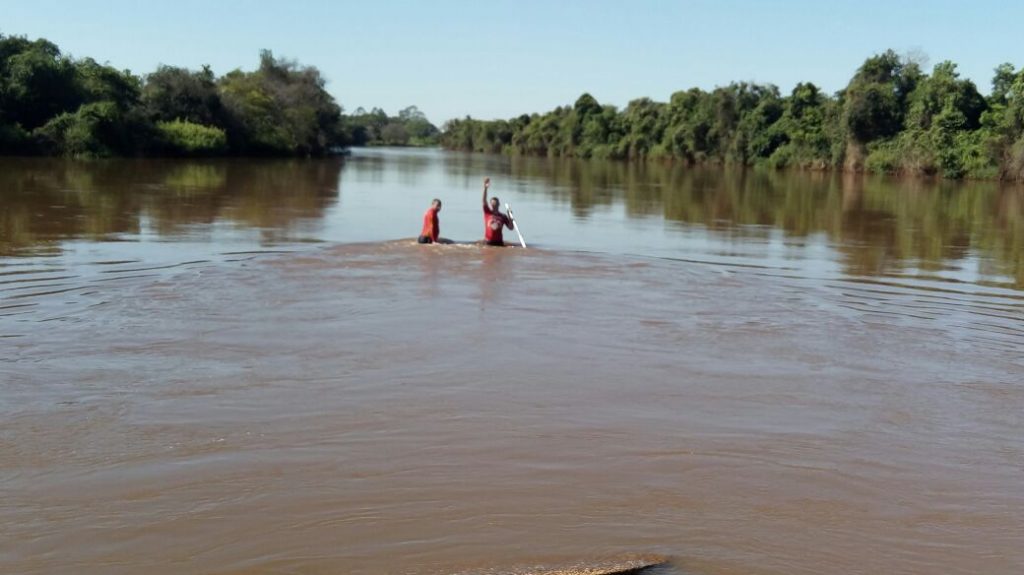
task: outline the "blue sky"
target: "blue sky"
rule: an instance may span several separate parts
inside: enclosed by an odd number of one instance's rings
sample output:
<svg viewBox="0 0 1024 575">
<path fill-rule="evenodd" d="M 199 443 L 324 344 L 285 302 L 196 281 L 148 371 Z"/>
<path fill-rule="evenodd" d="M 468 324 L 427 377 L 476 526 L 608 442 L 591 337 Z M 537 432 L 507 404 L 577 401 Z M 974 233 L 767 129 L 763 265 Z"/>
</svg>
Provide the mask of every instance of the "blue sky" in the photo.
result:
<svg viewBox="0 0 1024 575">
<path fill-rule="evenodd" d="M 830 93 L 843 87 L 864 58 L 887 49 L 927 55 L 929 65 L 949 59 L 987 95 L 993 70 L 1002 61 L 1024 66 L 1024 45 L 1018 40 L 1024 16 L 1024 2 L 991 0 L 953 1 L 806 0 L 776 1 L 703 0 L 565 1 L 506 0 L 248 1 L 222 0 L 128 1 L 0 0 L 0 34 L 47 38 L 75 57 L 89 57 L 143 75 L 162 63 L 193 68 L 209 64 L 218 75 L 236 68 L 254 69 L 261 48 L 321 69 L 330 91 L 348 111 L 379 106 L 391 114 L 408 105 L 417 105 L 435 123 L 467 115 L 488 119 L 544 111 L 572 102 L 585 91 L 602 102 L 622 106 L 637 96 L 666 101 L 673 91 L 697 86 L 706 89 L 738 80 L 774 83 L 787 92 L 799 81 L 812 81 Z"/>
</svg>

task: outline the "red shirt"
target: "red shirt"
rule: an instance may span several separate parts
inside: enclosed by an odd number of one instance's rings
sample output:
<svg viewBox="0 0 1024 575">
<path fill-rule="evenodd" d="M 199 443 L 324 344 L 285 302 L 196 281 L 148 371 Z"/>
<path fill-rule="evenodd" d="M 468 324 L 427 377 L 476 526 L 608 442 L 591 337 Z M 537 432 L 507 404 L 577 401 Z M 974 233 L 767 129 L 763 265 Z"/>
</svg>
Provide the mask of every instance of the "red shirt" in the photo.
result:
<svg viewBox="0 0 1024 575">
<path fill-rule="evenodd" d="M 423 220 L 424 220 L 421 236 L 429 237 L 432 241 L 437 242 L 440 232 L 439 219 L 436 210 L 432 207 L 425 212 Z"/>
<path fill-rule="evenodd" d="M 484 214 L 485 234 L 485 241 L 493 243 L 503 243 L 503 227 L 507 226 L 511 227 L 508 218 L 503 214 L 497 211 L 492 211 L 486 204 L 483 207 Z"/>
</svg>

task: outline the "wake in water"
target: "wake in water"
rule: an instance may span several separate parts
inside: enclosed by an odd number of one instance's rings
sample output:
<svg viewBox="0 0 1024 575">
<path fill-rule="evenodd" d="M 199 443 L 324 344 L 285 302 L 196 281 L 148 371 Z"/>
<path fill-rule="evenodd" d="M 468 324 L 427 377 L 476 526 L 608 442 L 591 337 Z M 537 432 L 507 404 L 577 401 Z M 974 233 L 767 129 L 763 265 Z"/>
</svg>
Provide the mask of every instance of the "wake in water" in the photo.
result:
<svg viewBox="0 0 1024 575">
<path fill-rule="evenodd" d="M 106 257 L 78 267 L 39 265 L 4 269 L 0 333 L 5 335 L 0 416 L 0 467 L 6 492 L 0 507 L 0 554 L 11 573 L 161 573 L 198 563 L 209 572 L 481 573 L 566 572 L 618 567 L 576 561 L 646 551 L 679 558 L 650 572 L 753 573 L 891 572 L 1016 573 L 1024 563 L 1019 543 L 1024 534 L 1024 510 L 1024 444 L 1020 300 L 991 292 L 941 291 L 854 281 L 825 282 L 781 269 L 532 249 L 486 249 L 475 245 L 425 246 L 404 240 L 310 248 L 275 254 L 231 253 L 173 265 Z"/>
</svg>

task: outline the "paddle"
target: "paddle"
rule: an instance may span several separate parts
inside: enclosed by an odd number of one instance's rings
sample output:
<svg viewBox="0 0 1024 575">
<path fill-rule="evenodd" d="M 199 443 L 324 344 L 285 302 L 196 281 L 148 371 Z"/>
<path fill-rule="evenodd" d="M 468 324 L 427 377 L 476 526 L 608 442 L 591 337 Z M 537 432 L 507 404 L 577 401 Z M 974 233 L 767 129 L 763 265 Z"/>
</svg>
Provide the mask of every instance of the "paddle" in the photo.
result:
<svg viewBox="0 0 1024 575">
<path fill-rule="evenodd" d="M 527 247 L 523 237 L 519 229 L 519 225 L 515 220 L 510 204 L 507 203 L 505 204 L 509 217 L 513 224 L 513 228 L 516 232 L 518 236 L 520 243 L 523 248 Z"/>
</svg>

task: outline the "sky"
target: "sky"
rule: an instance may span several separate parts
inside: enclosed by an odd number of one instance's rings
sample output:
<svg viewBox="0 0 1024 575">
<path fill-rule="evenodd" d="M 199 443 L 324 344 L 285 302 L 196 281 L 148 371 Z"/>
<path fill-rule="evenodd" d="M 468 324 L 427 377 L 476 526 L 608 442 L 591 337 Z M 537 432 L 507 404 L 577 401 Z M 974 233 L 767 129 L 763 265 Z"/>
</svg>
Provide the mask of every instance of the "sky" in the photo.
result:
<svg viewBox="0 0 1024 575">
<path fill-rule="evenodd" d="M 887 49 L 926 58 L 926 69 L 943 60 L 955 61 L 962 76 L 972 80 L 988 95 L 994 68 L 1005 61 L 1024 66 L 1024 45 L 1019 41 L 1024 3 L 1018 0 L 815 0 L 675 0 L 473 0 L 291 0 L 287 1 L 195 0 L 0 0 L 0 34 L 47 38 L 73 57 L 87 57 L 142 75 L 162 64 L 198 69 L 207 63 L 218 76 L 237 68 L 256 69 L 261 48 L 319 69 L 327 81 L 327 88 L 347 112 L 378 106 L 391 115 L 414 104 L 435 124 L 466 115 L 483 119 L 508 118 L 571 104 L 586 91 L 603 103 L 621 107 L 639 96 L 666 102 L 674 91 L 698 87 L 706 90 L 735 81 L 773 83 L 787 94 L 797 82 L 810 81 L 830 93 L 843 88 L 864 59 Z"/>
</svg>

